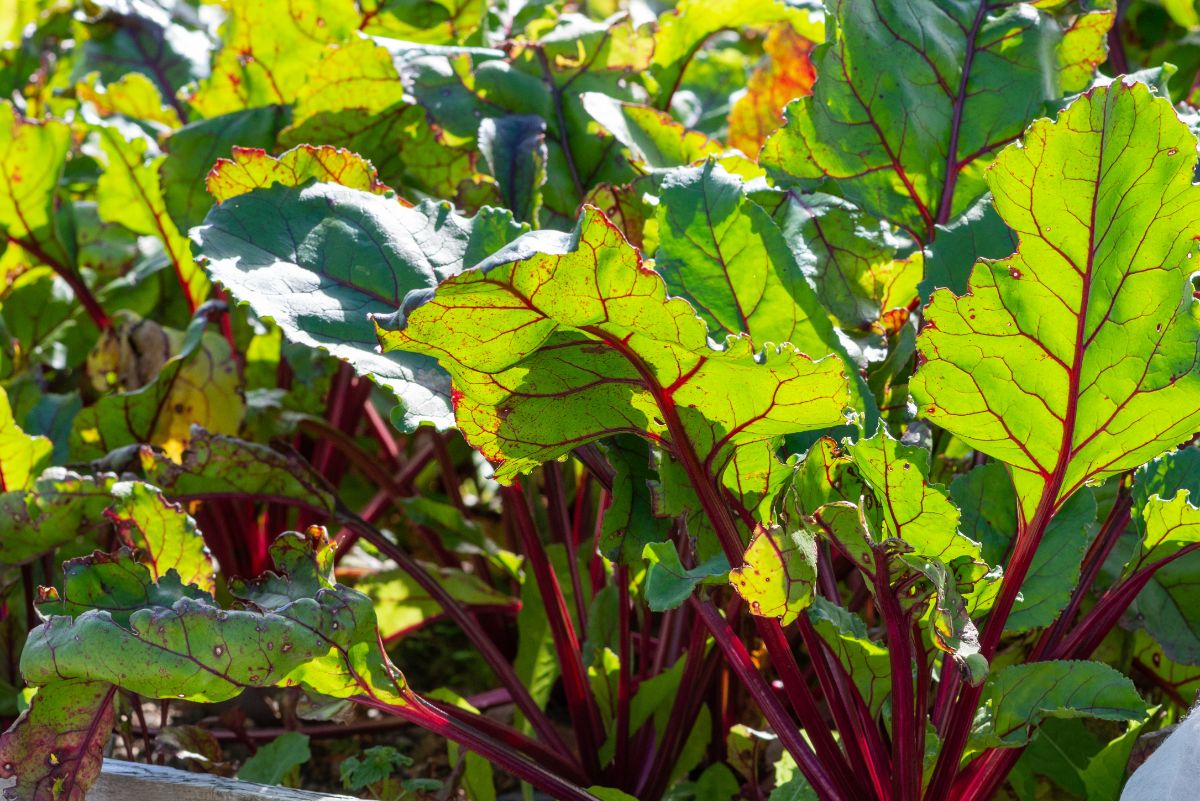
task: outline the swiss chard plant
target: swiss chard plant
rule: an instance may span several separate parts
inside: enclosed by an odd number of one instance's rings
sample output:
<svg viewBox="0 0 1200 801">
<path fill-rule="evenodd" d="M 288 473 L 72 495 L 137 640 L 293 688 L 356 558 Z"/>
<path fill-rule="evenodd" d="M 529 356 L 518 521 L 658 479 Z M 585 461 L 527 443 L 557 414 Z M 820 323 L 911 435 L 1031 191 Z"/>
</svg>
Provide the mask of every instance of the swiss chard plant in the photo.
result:
<svg viewBox="0 0 1200 801">
<path fill-rule="evenodd" d="M 397 798 L 493 799 L 510 790 L 565 800 L 980 801 L 995 797 L 1117 799 L 1139 737 L 1174 723 L 1200 687 L 1200 305 L 1193 263 L 1200 234 L 1192 10 L 1186 4 L 905 0 L 603 2 L 436 0 L 16 0 L 0 10 L 0 512 L 0 774 L 19 801 L 82 801 L 109 756 Z"/>
</svg>

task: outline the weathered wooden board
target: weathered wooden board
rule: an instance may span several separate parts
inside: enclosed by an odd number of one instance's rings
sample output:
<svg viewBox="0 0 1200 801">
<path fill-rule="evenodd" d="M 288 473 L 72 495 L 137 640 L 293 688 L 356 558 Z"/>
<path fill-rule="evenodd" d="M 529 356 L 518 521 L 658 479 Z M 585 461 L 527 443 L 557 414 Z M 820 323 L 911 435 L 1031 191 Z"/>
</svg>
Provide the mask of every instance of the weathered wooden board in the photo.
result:
<svg viewBox="0 0 1200 801">
<path fill-rule="evenodd" d="M 347 796 L 323 794 L 262 785 L 157 766 L 105 759 L 102 774 L 87 796 L 88 801 L 359 801 Z M 12 785 L 12 780 L 0 780 L 0 789 Z"/>
</svg>

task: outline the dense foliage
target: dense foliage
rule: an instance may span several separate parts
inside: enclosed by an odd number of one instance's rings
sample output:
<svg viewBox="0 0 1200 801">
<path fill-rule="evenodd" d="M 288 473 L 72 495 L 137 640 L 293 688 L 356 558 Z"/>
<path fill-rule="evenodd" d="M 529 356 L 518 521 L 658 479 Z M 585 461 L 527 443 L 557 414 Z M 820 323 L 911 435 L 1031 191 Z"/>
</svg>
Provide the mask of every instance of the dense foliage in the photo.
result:
<svg viewBox="0 0 1200 801">
<path fill-rule="evenodd" d="M 899 0 L 600 2 L 440 0 L 6 0 L 0 9 L 0 597 L 0 771 L 21 801 L 82 801 L 105 755 L 177 764 L 261 781 L 336 785 L 382 798 L 564 799 L 981 801 L 989 797 L 1117 799 L 1139 737 L 1172 724 L 1200 687 L 1200 324 L 1193 264 L 1200 227 L 1194 78 L 1200 17 L 1188 2 Z"/>
</svg>

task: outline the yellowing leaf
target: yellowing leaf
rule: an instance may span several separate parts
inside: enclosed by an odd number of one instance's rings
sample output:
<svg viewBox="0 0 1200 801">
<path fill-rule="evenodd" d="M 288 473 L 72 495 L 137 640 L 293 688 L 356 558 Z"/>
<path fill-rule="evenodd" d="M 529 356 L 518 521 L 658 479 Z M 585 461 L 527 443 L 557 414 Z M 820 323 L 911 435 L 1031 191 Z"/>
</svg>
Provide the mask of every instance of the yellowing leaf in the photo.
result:
<svg viewBox="0 0 1200 801">
<path fill-rule="evenodd" d="M 235 147 L 231 159 L 219 159 L 206 179 L 207 190 L 219 203 L 258 188 L 266 188 L 277 182 L 286 186 L 299 186 L 312 179 L 322 182 L 335 183 L 355 189 L 381 194 L 390 190 L 379 181 L 372 164 L 355 153 L 338 147 L 301 145 L 285 152 L 279 157 L 270 156 L 264 150 Z"/>
<path fill-rule="evenodd" d="M 782 625 L 793 623 L 812 601 L 816 572 L 817 551 L 815 539 L 803 529 L 788 533 L 778 526 L 770 529 L 760 527 L 756 530 L 744 555 L 745 565 L 730 571 L 730 582 L 742 597 L 749 602 L 752 615 L 779 618 Z"/>
<path fill-rule="evenodd" d="M 779 23 L 772 27 L 764 44 L 767 57 L 766 63 L 758 67 L 749 79 L 746 93 L 735 102 L 729 116 L 729 144 L 751 156 L 756 156 L 768 135 L 780 127 L 784 122 L 783 109 L 793 99 L 811 94 L 816 74 L 810 59 L 813 43 L 798 33 L 790 23 Z"/>
</svg>

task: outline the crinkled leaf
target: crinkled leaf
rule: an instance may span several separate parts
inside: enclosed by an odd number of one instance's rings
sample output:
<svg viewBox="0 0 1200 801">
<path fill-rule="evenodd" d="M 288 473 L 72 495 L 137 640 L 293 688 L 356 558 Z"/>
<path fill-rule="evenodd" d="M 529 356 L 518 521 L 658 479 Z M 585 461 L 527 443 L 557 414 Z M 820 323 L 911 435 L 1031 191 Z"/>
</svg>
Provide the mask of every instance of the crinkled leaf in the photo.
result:
<svg viewBox="0 0 1200 801">
<path fill-rule="evenodd" d="M 848 390 L 843 366 L 833 359 L 814 362 L 790 348 L 770 349 L 757 360 L 747 338 L 731 338 L 723 351 L 710 348 L 703 323 L 683 299 L 667 299 L 663 279 L 642 265 L 638 254 L 597 210 L 588 207 L 572 236 L 542 232 L 528 235 L 477 268 L 445 280 L 436 291 L 413 293 L 395 317 L 377 321 L 385 350 L 407 349 L 437 357 L 454 379 L 456 420 L 465 437 L 495 465 L 497 481 L 507 481 L 581 444 L 620 432 L 638 432 L 665 444 L 718 477 L 735 449 L 756 444 L 761 448 L 783 434 L 842 423 Z"/>
<path fill-rule="evenodd" d="M 113 683 L 146 697 L 177 697 L 200 701 L 219 701 L 235 697 L 248 687 L 266 687 L 283 683 L 300 684 L 322 694 L 344 697 L 376 691 L 396 702 L 401 679 L 393 669 L 379 661 L 374 616 L 369 598 L 332 582 L 329 546 L 298 534 L 281 535 L 270 550 L 280 573 L 269 573 L 254 582 L 231 582 L 231 593 L 247 602 L 247 608 L 225 610 L 214 605 L 209 597 L 183 595 L 169 605 L 144 606 L 119 617 L 105 608 L 91 608 L 74 616 L 53 616 L 30 634 L 21 662 L 22 673 L 31 684 L 40 686 L 78 679 Z M 98 569 L 109 561 L 101 557 L 90 566 L 86 560 L 79 561 L 81 570 Z M 143 567 L 146 584 L 151 584 L 149 573 Z"/>
<path fill-rule="evenodd" d="M 296 453 L 277 451 L 267 446 L 216 433 L 194 426 L 191 430 L 187 447 L 178 461 L 147 447 L 142 447 L 137 455 L 146 480 L 163 490 L 168 497 L 196 500 L 234 495 L 266 497 L 284 501 L 291 500 L 332 513 L 336 505 L 332 491 Z"/>
<path fill-rule="evenodd" d="M 260 188 L 267 188 L 277 183 L 289 187 L 299 187 L 310 181 L 338 184 L 349 188 L 384 195 L 389 189 L 380 183 L 373 166 L 359 155 L 341 148 L 326 145 L 318 146 L 302 145 L 291 149 L 275 158 L 261 149 L 234 147 L 231 158 L 217 160 L 206 178 L 206 190 L 219 203 Z"/>
<path fill-rule="evenodd" d="M 1145 705 L 1131 681 L 1113 668 L 1098 662 L 1058 660 L 1008 666 L 992 675 L 984 689 L 985 716 L 982 725 L 971 734 L 974 741 L 985 747 L 1015 747 L 1029 743 L 1032 728 L 1046 718 L 1073 718 L 1086 717 L 1122 721 L 1140 720 L 1145 713 Z"/>
<path fill-rule="evenodd" d="M 1083 483 L 1130 470 L 1192 435 L 1200 425 L 1200 374 L 1195 370 L 1198 327 L 1188 259 L 1200 229 L 1200 191 L 1192 186 L 1196 140 L 1165 99 L 1154 97 L 1146 86 L 1115 84 L 1081 97 L 1054 121 L 1035 122 L 1020 147 L 1007 148 L 988 175 L 1000 216 L 1021 236 L 1020 249 L 1010 258 L 977 264 L 966 297 L 936 291 L 927 312 L 928 325 L 917 341 L 924 361 L 910 385 L 923 414 L 970 445 L 1012 466 L 1023 518 L 1028 519 L 1046 486 L 1056 504 Z"/>
<path fill-rule="evenodd" d="M 1061 96 L 1057 63 L 1045 56 L 1061 39 L 1060 27 L 1047 14 L 1023 3 L 995 9 L 975 3 L 922 0 L 918 3 L 885 0 L 875 3 L 832 0 L 826 5 L 833 22 L 829 40 L 813 53 L 818 79 L 812 96 L 795 101 L 788 109 L 786 126 L 767 141 L 760 159 L 779 181 L 811 188 L 828 178 L 836 181 L 840 193 L 869 212 L 904 227 L 925 242 L 933 238 L 935 225 L 956 217 L 985 191 L 981 174 L 994 150 L 1016 137 L 1047 103 Z"/>
<path fill-rule="evenodd" d="M 939 650 L 951 656 L 970 685 L 977 686 L 988 676 L 989 666 L 985 657 L 980 653 L 979 632 L 968 612 L 967 605 L 958 587 L 959 577 L 951 567 L 940 561 L 915 555 L 905 555 L 900 558 L 911 568 L 924 576 L 933 590 L 928 615 L 929 631 L 933 645 Z"/>
<path fill-rule="evenodd" d="M 109 517 L 132 545 L 139 550 L 143 562 L 148 565 L 155 581 L 161 581 L 169 570 L 174 570 L 183 584 L 196 586 L 210 593 L 215 591 L 212 562 L 205 548 L 203 539 L 192 518 L 181 507 L 166 500 L 159 489 L 140 482 L 122 482 L 113 486 L 112 491 L 115 502 L 108 513 Z"/>
<path fill-rule="evenodd" d="M 370 160 L 385 183 L 402 191 L 415 190 L 444 198 L 454 198 L 461 183 L 474 177 L 476 154 L 465 148 L 451 147 L 429 121 L 423 109 L 409 102 L 389 50 L 369 40 L 358 40 L 325 51 L 321 59 L 313 65 L 298 95 L 292 124 L 280 134 L 280 145 L 327 144 L 342 146 Z"/>
<path fill-rule="evenodd" d="M 113 688 L 104 682 L 66 681 L 39 690 L 28 709 L 9 730 L 0 735 L 0 778 L 16 778 L 15 786 L 4 792 L 29 801 L 84 801 L 87 789 L 99 775 L 105 746 L 111 733 L 114 720 Z"/>
<path fill-rule="evenodd" d="M 448 382 L 431 358 L 380 352 L 367 314 L 394 310 L 410 290 L 430 287 L 471 265 L 516 237 L 524 229 L 512 221 L 511 213 L 488 208 L 475 218 L 462 218 L 445 204 L 426 203 L 405 209 L 396 200 L 332 184 L 316 184 L 298 188 L 276 186 L 235 197 L 218 205 L 193 235 L 210 273 L 236 298 L 251 305 L 257 315 L 275 321 L 290 341 L 325 349 L 394 393 L 403 406 L 396 420 L 410 427 L 427 420 L 443 428 L 451 424 Z"/>
<path fill-rule="evenodd" d="M 868 517 L 878 520 L 880 536 L 902 540 L 915 554 L 948 562 L 960 557 L 979 559 L 979 544 L 959 532 L 959 511 L 950 500 L 949 493 L 939 485 L 928 483 L 929 453 L 921 447 L 905 444 L 893 438 L 885 429 L 869 439 L 861 439 L 847 448 L 861 480 L 874 494 L 878 506 L 867 510 Z"/>
<path fill-rule="evenodd" d="M 744 554 L 744 564 L 730 571 L 729 580 L 738 593 L 749 603 L 752 615 L 777 618 L 783 626 L 795 621 L 812 600 L 817 568 L 816 539 L 804 529 L 786 531 L 781 527 L 766 528 L 760 527 L 754 533 Z"/>
<path fill-rule="evenodd" d="M 103 522 L 103 511 L 112 503 L 111 488 L 116 479 L 113 475 L 83 476 L 58 468 L 51 468 L 32 484 L 29 491 L 10 491 L 0 495 L 0 563 L 19 564 L 49 552 L 83 534 L 109 530 L 108 522 Z"/>
</svg>

